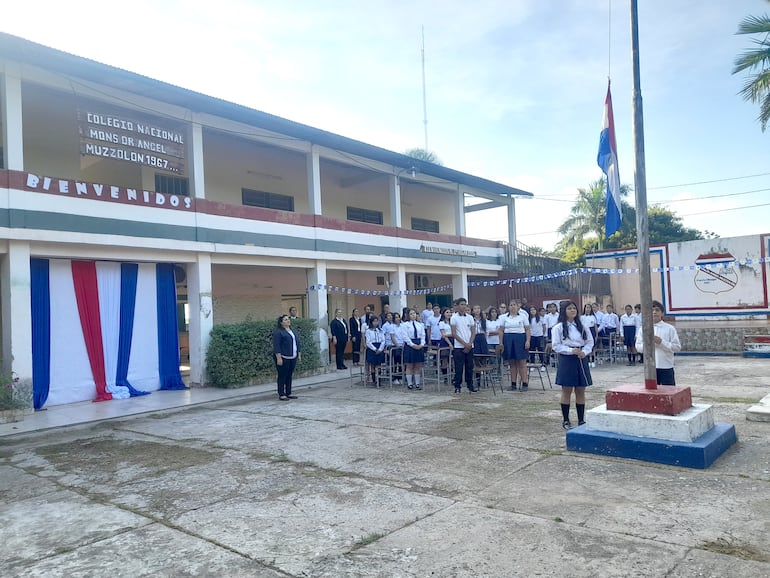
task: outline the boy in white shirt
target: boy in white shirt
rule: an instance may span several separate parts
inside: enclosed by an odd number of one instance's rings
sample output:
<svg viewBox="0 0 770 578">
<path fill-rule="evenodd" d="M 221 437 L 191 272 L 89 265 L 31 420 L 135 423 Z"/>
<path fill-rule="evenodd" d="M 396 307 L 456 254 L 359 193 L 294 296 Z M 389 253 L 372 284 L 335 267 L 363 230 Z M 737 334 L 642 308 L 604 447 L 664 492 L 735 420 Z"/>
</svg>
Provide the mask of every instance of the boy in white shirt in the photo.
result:
<svg viewBox="0 0 770 578">
<path fill-rule="evenodd" d="M 454 341 L 453 358 L 455 373 L 453 381 L 456 394 L 460 393 L 464 372 L 466 386 L 470 392 L 475 392 L 473 370 L 473 347 L 476 331 L 476 324 L 474 318 L 468 311 L 467 300 L 463 298 L 457 298 L 454 304 L 458 311 L 451 316 L 450 324 Z"/>
<path fill-rule="evenodd" d="M 681 345 L 676 329 L 671 325 L 663 321 L 663 305 L 657 301 L 652 301 L 652 308 L 654 331 L 654 335 L 656 375 L 658 385 L 675 385 L 674 360 L 674 353 L 681 351 Z M 636 348 L 639 352 L 643 352 L 643 334 L 644 328 L 639 328 L 636 335 Z"/>
</svg>

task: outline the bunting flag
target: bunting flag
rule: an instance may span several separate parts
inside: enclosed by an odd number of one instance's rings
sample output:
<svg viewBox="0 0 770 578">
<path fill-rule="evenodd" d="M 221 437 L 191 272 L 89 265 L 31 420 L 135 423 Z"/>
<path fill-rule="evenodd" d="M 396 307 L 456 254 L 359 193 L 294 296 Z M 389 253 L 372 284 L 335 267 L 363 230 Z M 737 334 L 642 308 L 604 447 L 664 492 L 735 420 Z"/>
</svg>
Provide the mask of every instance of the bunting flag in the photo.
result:
<svg viewBox="0 0 770 578">
<path fill-rule="evenodd" d="M 613 112 L 610 86 L 608 82 L 608 86 L 604 109 L 603 126 L 601 131 L 597 162 L 607 178 L 606 210 L 605 223 L 605 234 L 608 238 L 620 228 L 622 220 L 620 184 Z"/>
<path fill-rule="evenodd" d="M 82 261 L 31 259 L 33 386 L 34 408 L 40 410 L 43 406 L 89 400 L 100 401 L 142 395 L 154 390 L 185 388 L 179 369 L 179 357 L 175 286 L 173 264 L 141 264 Z"/>
</svg>

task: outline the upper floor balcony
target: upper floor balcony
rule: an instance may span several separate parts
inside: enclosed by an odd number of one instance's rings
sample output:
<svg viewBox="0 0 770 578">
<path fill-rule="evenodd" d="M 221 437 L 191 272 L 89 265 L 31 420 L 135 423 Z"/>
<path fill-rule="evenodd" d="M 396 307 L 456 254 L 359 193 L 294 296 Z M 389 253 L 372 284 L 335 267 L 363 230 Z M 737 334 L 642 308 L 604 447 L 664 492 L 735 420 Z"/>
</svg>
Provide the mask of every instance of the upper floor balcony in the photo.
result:
<svg viewBox="0 0 770 578">
<path fill-rule="evenodd" d="M 154 239 L 170 244 L 187 243 L 188 249 L 245 254 L 276 254 L 314 258 L 406 260 L 416 263 L 455 263 L 491 270 L 501 269 L 507 257 L 502 243 L 465 236 L 466 200 L 483 198 L 485 207 L 508 205 L 512 215 L 514 198 L 532 194 L 196 93 L 0 34 L 2 74 L 2 171 L 0 186 L 9 190 L 0 223 L 11 228 Z"/>
</svg>

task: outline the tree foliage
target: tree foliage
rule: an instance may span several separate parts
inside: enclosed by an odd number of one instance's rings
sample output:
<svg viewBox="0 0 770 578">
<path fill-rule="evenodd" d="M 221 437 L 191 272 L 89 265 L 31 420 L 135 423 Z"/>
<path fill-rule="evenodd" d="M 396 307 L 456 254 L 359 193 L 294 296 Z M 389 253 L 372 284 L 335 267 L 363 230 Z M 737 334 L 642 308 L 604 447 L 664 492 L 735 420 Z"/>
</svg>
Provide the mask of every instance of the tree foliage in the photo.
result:
<svg viewBox="0 0 770 578">
<path fill-rule="evenodd" d="M 409 149 L 404 152 L 405 155 L 419 160 L 432 163 L 438 165 L 443 165 L 443 163 L 439 157 L 434 152 L 421 148 L 417 147 Z"/>
<path fill-rule="evenodd" d="M 585 261 L 585 254 L 598 250 L 614 248 L 631 248 L 637 246 L 636 209 L 622 199 L 622 221 L 621 228 L 609 238 L 605 238 L 604 222 L 606 211 L 606 198 L 605 181 L 595 181 L 586 189 L 578 189 L 578 196 L 569 216 L 558 229 L 563 236 L 556 247 L 555 254 L 564 261 L 572 265 L 582 265 Z M 681 218 L 674 212 L 662 206 L 654 205 L 647 208 L 649 239 L 651 245 L 686 241 L 716 237 L 714 233 L 685 227 Z M 629 188 L 626 184 L 620 188 L 622 197 L 628 194 Z"/>
<path fill-rule="evenodd" d="M 735 59 L 732 74 L 748 71 L 745 84 L 739 94 L 747 101 L 759 105 L 760 111 L 758 118 L 762 131 L 764 132 L 770 119 L 770 18 L 767 14 L 760 16 L 749 16 L 743 19 L 739 25 L 737 34 L 748 35 L 757 35 L 752 39 L 753 48 L 746 50 Z"/>
</svg>

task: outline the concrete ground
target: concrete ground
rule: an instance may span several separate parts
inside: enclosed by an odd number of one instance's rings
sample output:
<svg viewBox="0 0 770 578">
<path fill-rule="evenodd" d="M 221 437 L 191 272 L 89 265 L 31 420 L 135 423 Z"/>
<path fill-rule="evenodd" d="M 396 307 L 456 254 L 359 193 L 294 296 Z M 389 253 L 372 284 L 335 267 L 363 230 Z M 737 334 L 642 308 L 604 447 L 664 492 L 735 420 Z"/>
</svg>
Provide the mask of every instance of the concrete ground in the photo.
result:
<svg viewBox="0 0 770 578">
<path fill-rule="evenodd" d="M 713 404 L 717 421 L 734 423 L 740 441 L 706 471 L 567 452 L 561 422 L 557 388 L 542 390 L 536 377 L 527 393 L 462 393 L 350 387 L 347 378 L 298 389 L 299 399 L 281 403 L 272 392 L 208 402 L 202 405 L 0 438 L 0 576 L 257 576 L 261 577 L 586 576 L 751 577 L 770 576 L 770 422 L 746 421 L 746 409 L 770 392 L 770 360 L 729 357 L 684 357 L 677 360 L 678 383 L 692 386 L 693 402 Z M 625 383 L 641 383 L 642 368 L 619 365 L 596 367 L 586 406 L 601 405 L 606 388 Z"/>
</svg>

